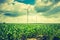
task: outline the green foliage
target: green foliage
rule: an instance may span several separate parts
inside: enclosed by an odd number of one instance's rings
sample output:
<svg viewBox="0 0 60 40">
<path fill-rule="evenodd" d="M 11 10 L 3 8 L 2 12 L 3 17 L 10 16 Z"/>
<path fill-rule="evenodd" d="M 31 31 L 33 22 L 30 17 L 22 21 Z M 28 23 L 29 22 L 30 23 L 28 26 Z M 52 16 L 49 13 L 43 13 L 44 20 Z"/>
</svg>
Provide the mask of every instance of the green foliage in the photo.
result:
<svg viewBox="0 0 60 40">
<path fill-rule="evenodd" d="M 0 23 L 0 39 L 3 40 L 3 39 L 6 40 L 19 40 L 24 37 L 28 38 L 35 37 L 39 35 L 45 35 L 52 36 L 56 36 L 60 37 L 60 24 L 13 24 L 15 23 L 11 24 L 13 23 L 9 24 L 5 23 Z"/>
</svg>

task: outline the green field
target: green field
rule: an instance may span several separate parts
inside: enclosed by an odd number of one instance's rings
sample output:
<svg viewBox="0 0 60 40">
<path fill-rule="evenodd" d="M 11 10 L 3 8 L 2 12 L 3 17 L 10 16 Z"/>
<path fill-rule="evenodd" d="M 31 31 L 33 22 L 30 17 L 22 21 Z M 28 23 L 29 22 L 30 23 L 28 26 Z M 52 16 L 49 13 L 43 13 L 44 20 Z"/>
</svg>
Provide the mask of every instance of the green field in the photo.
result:
<svg viewBox="0 0 60 40">
<path fill-rule="evenodd" d="M 56 24 L 52 23 L 51 24 L 47 23 L 46 24 L 40 23 L 27 23 L 29 24 L 23 23 L 18 24 L 20 23 L 0 23 L 0 40 L 26 40 L 28 38 L 36 38 L 40 37 L 38 38 L 45 36 L 47 36 L 47 39 L 45 40 L 53 40 L 54 37 L 58 37 L 59 39 L 60 40 L 60 24 Z M 41 37 L 41 35 L 42 35 L 42 36 Z"/>
</svg>

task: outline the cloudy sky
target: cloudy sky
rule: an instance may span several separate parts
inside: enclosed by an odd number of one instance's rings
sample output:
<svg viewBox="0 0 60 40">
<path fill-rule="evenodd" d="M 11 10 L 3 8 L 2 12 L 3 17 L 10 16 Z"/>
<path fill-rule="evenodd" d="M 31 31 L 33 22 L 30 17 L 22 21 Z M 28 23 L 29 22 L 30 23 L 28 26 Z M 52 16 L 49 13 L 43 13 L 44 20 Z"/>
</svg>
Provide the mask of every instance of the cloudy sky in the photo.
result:
<svg viewBox="0 0 60 40">
<path fill-rule="evenodd" d="M 60 9 L 60 5 L 59 7 L 60 3 L 60 2 L 56 1 L 58 0 L 52 1 L 47 0 L 49 1 L 47 1 L 43 0 L 45 1 L 37 0 L 0 0 L 0 22 L 13 23 L 60 23 L 60 11 L 59 13 Z M 48 4 L 45 4 L 46 3 Z M 51 6 L 52 5 L 54 6 Z"/>
</svg>

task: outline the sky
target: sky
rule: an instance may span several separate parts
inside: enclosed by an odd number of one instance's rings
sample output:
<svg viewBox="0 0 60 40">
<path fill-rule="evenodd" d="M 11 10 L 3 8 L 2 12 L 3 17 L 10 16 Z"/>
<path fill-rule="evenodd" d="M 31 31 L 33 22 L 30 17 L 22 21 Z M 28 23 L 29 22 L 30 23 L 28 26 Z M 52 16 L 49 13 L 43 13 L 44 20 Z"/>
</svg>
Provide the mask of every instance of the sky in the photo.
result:
<svg viewBox="0 0 60 40">
<path fill-rule="evenodd" d="M 33 5 L 35 2 L 35 0 L 15 0 L 22 3 L 29 4 Z"/>
<path fill-rule="evenodd" d="M 0 0 L 0 22 L 6 22 L 6 23 L 60 23 L 60 16 L 59 15 L 60 15 L 60 12 L 59 11 L 60 11 L 60 6 L 59 5 L 60 5 L 60 3 L 58 3 L 53 6 L 48 6 L 49 5 L 51 4 L 51 2 L 48 2 L 47 7 L 46 4 L 43 3 L 40 3 L 40 0 L 15 0 L 15 1 L 14 0 Z M 42 4 L 42 6 L 40 4 Z M 45 8 L 48 8 L 48 9 Z M 37 2 L 37 1 L 39 1 Z M 41 11 L 41 10 L 43 10 Z M 49 9 L 49 10 L 48 10 Z M 47 11 L 46 11 L 47 10 Z M 27 14 L 28 13 L 28 14 Z"/>
</svg>

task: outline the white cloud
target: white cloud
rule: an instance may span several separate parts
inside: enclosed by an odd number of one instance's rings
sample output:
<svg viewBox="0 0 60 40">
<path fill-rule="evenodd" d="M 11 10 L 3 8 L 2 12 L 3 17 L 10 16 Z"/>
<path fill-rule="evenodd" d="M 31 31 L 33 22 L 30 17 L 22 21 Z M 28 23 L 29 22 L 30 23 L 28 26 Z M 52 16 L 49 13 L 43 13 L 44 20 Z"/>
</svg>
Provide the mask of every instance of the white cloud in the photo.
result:
<svg viewBox="0 0 60 40">
<path fill-rule="evenodd" d="M 24 3 L 14 2 L 14 6 L 11 2 L 10 4 L 7 3 L 0 5 L 1 9 L 0 7 L 0 11 L 6 11 L 15 12 L 13 11 L 20 13 L 18 14 L 22 13 L 26 14 L 27 12 L 27 8 L 29 12 L 30 10 L 30 12 L 34 11 L 34 6 L 25 4 Z"/>
<path fill-rule="evenodd" d="M 36 23 L 37 22 L 37 23 L 49 23 L 50 22 L 50 23 L 56 23 L 56 22 L 60 22 L 60 15 L 59 18 L 48 18 L 42 15 L 40 13 L 37 13 L 35 12 L 34 7 L 33 5 L 25 4 L 24 3 L 14 2 L 16 4 L 12 5 L 12 3 L 13 1 L 10 2 L 9 4 L 8 3 L 9 1 L 6 2 L 5 4 L 0 5 L 0 10 L 2 10 L 2 11 L 9 11 L 13 13 L 15 12 L 18 12 L 19 14 L 21 13 L 26 15 L 18 16 L 18 17 L 7 17 L 8 16 L 0 15 L 0 17 L 1 19 L 0 19 L 0 22 L 7 22 L 7 23 L 11 23 L 12 22 L 12 23 L 27 23 L 27 16 L 26 13 L 27 13 L 27 8 L 30 14 L 32 14 L 28 16 L 28 19 L 30 23 Z M 37 16 L 37 19 L 36 19 Z M 35 14 L 36 13 L 36 14 Z M 34 14 L 34 15 L 33 14 Z M 59 14 L 58 15 L 59 15 Z M 57 15 L 56 15 L 57 16 Z"/>
</svg>

